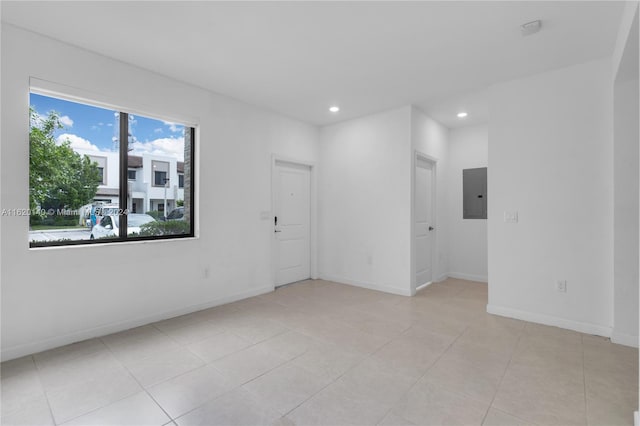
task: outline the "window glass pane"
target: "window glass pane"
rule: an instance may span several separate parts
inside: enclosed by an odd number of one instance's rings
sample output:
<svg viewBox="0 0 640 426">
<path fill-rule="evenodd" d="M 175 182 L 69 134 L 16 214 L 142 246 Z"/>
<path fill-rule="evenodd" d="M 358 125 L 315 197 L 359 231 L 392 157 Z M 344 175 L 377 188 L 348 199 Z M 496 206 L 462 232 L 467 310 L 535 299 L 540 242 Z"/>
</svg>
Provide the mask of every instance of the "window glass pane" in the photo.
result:
<svg viewBox="0 0 640 426">
<path fill-rule="evenodd" d="M 166 185 L 168 182 L 167 172 L 165 171 L 155 171 L 154 169 L 154 186 L 158 186 L 162 187 Z"/>
<path fill-rule="evenodd" d="M 128 206 L 130 212 L 135 204 L 137 213 L 143 213 L 155 218 L 154 222 L 143 224 L 139 227 L 129 226 L 128 235 L 151 236 L 182 235 L 191 233 L 191 217 L 184 214 L 186 206 L 191 203 L 190 187 L 184 177 L 188 172 L 186 162 L 191 161 L 191 128 L 180 124 L 137 115 L 129 121 L 129 163 L 133 155 L 141 158 L 142 168 L 137 170 L 139 174 L 136 182 L 130 182 Z"/>
<path fill-rule="evenodd" d="M 141 237 L 148 238 L 162 238 L 193 235 L 192 185 L 192 151 L 194 129 L 183 125 L 31 93 L 30 98 L 30 215 L 29 240 L 32 246 L 89 243 L 93 240 L 118 240 Z M 123 233 L 118 226 L 127 213 L 127 230 Z M 129 135 L 127 144 L 120 144 L 120 133 Z M 120 176 L 120 166 L 126 167 L 126 175 Z M 127 164 L 120 164 L 121 155 L 127 157 Z"/>
<path fill-rule="evenodd" d="M 31 93 L 30 98 L 29 210 L 30 216 L 28 237 L 30 242 L 52 242 L 90 240 L 92 229 L 98 218 L 95 213 L 96 208 L 105 205 L 117 206 L 119 199 L 119 128 L 118 123 L 119 115 L 116 111 Z"/>
</svg>

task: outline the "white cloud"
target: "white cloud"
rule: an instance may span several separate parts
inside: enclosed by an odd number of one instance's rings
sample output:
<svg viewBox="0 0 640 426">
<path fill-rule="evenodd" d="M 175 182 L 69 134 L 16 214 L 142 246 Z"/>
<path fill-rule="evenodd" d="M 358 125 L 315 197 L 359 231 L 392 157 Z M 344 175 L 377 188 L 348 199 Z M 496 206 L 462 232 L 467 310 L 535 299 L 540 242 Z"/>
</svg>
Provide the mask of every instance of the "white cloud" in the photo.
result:
<svg viewBox="0 0 640 426">
<path fill-rule="evenodd" d="M 154 133 L 162 133 L 163 131 L 163 129 L 161 128 L 155 128 L 154 131 Z"/>
<path fill-rule="evenodd" d="M 66 127 L 72 127 L 74 122 L 69 116 L 66 115 L 59 118 L 60 123 Z"/>
<path fill-rule="evenodd" d="M 141 155 L 146 153 L 150 154 L 167 156 L 176 158 L 179 161 L 184 161 L 184 137 L 176 138 L 168 137 L 170 138 L 161 138 L 146 142 L 135 141 L 128 146 L 133 149 L 132 154 L 137 155 Z"/>
<path fill-rule="evenodd" d="M 164 121 L 162 122 L 167 126 L 169 126 L 170 131 L 176 133 L 182 131 L 182 128 L 177 126 L 176 123 Z"/>
<path fill-rule="evenodd" d="M 75 150 L 80 149 L 94 151 L 101 151 L 96 145 L 85 139 L 79 136 L 72 134 L 65 134 L 67 133 L 59 135 L 56 139 L 56 143 L 61 146 L 65 141 L 69 141 L 71 148 Z"/>
</svg>

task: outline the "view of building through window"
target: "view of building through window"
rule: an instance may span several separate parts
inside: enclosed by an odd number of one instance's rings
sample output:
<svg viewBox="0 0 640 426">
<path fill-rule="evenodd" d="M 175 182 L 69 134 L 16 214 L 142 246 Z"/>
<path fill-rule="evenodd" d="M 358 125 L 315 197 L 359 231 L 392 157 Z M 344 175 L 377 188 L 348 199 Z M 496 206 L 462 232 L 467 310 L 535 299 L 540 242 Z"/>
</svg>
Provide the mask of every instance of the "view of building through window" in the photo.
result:
<svg viewBox="0 0 640 426">
<path fill-rule="evenodd" d="M 193 235 L 192 216 L 192 189 L 191 185 L 193 129 L 180 124 L 129 114 L 42 95 L 30 93 L 30 204 L 29 239 L 31 246 L 54 245 L 139 238 L 168 238 Z M 124 145 L 120 141 L 121 135 L 129 135 Z M 118 226 L 125 221 L 127 225 L 126 232 Z"/>
</svg>

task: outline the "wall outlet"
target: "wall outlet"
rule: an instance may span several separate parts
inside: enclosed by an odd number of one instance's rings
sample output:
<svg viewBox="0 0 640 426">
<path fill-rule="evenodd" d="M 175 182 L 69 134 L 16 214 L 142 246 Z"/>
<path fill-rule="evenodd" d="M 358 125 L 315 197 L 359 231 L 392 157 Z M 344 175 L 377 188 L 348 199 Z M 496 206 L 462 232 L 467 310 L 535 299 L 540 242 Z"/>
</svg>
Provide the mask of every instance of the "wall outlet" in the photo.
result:
<svg viewBox="0 0 640 426">
<path fill-rule="evenodd" d="M 207 279 L 209 276 L 209 269 L 208 267 L 204 267 L 202 271 L 202 278 Z"/>
<path fill-rule="evenodd" d="M 557 292 L 566 293 L 567 291 L 567 281 L 565 280 L 558 280 L 556 283 L 556 288 Z"/>
<path fill-rule="evenodd" d="M 518 212 L 516 211 L 505 211 L 504 214 L 504 222 L 507 223 L 517 223 L 518 221 Z"/>
<path fill-rule="evenodd" d="M 368 265 L 372 265 L 373 261 L 372 256 L 371 254 L 368 254 L 366 258 L 366 262 Z"/>
</svg>

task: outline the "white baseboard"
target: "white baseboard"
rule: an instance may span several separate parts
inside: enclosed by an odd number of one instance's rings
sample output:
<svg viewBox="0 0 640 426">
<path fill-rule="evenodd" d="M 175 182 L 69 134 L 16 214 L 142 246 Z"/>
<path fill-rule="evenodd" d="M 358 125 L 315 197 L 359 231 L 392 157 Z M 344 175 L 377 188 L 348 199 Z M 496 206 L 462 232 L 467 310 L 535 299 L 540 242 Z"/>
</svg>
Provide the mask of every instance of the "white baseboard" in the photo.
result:
<svg viewBox="0 0 640 426">
<path fill-rule="evenodd" d="M 435 278 L 435 282 L 441 282 L 447 279 L 449 276 L 448 274 L 444 273 L 445 274 L 441 274 L 436 280 Z"/>
<path fill-rule="evenodd" d="M 404 296 L 412 296 L 410 289 L 401 289 L 389 286 L 382 286 L 371 283 L 360 281 L 352 280 L 347 278 L 335 276 L 321 274 L 320 278 L 324 280 L 345 284 L 368 289 Z"/>
<path fill-rule="evenodd" d="M 447 275 L 452 278 L 474 281 L 486 283 L 488 282 L 488 277 L 486 276 L 470 274 L 463 273 L 457 272 L 451 272 Z"/>
<path fill-rule="evenodd" d="M 487 304 L 487 311 L 488 313 L 506 317 L 513 318 L 535 323 L 559 327 L 584 333 L 606 337 L 610 337 L 612 331 L 611 327 L 571 320 L 558 317 L 535 313 L 515 309 Z"/>
<path fill-rule="evenodd" d="M 429 286 L 434 282 L 432 281 L 426 283 L 416 287 L 416 292 L 417 292 L 428 287 Z"/>
<path fill-rule="evenodd" d="M 267 286 L 220 298 L 207 302 L 167 311 L 147 316 L 99 326 L 75 332 L 38 341 L 7 348 L 2 348 L 0 355 L 0 360 L 5 361 L 40 352 L 73 343 L 110 334 L 159 321 L 217 306 L 248 298 L 273 291 L 273 286 Z"/>
<path fill-rule="evenodd" d="M 614 343 L 637 348 L 639 347 L 639 339 L 637 335 L 635 336 L 623 333 L 616 332 L 614 327 L 611 336 L 611 341 Z"/>
</svg>

